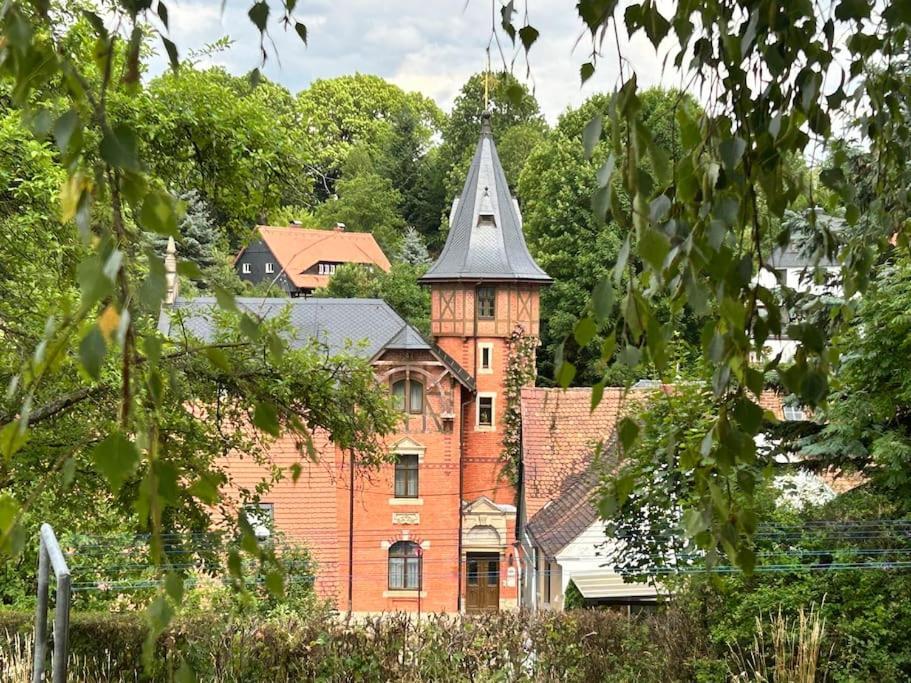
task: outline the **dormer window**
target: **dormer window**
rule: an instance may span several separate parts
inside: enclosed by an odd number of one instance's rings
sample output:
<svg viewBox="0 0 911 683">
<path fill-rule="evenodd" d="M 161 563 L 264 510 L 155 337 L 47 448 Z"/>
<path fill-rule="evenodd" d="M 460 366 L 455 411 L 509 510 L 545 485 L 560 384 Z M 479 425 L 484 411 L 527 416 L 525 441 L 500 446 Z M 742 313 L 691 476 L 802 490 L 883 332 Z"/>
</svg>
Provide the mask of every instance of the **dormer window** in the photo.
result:
<svg viewBox="0 0 911 683">
<path fill-rule="evenodd" d="M 331 275 L 335 274 L 338 264 L 332 263 L 320 262 L 318 266 L 318 271 L 320 275 Z"/>
<path fill-rule="evenodd" d="M 488 187 L 484 187 L 479 207 L 478 218 L 478 227 L 496 227 L 496 223 L 495 216 Z"/>
<path fill-rule="evenodd" d="M 489 227 L 496 228 L 496 223 L 495 218 L 493 214 L 479 214 L 478 227 Z"/>
</svg>

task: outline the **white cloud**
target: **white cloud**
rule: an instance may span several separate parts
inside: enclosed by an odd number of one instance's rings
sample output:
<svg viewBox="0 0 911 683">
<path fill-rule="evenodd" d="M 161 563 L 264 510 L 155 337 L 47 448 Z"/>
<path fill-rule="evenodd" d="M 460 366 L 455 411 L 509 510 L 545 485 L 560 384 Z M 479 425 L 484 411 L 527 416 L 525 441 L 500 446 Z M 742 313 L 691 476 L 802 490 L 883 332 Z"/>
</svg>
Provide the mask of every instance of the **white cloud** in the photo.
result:
<svg viewBox="0 0 911 683">
<path fill-rule="evenodd" d="M 467 77 L 483 68 L 490 30 L 490 4 L 479 0 L 397 0 L 381 3 L 370 0 L 313 0 L 299 18 L 308 26 L 308 46 L 304 46 L 293 31 L 283 31 L 275 15 L 270 21 L 272 43 L 265 43 L 271 56 L 264 69 L 266 75 L 297 93 L 315 79 L 357 72 L 377 74 L 409 90 L 419 90 L 448 110 Z M 532 74 L 529 81 L 548 120 L 552 122 L 569 106 L 576 106 L 596 91 L 611 90 L 618 84 L 618 66 L 614 46 L 605 46 L 606 54 L 600 58 L 598 73 L 585 87 L 580 87 L 579 66 L 588 59 L 590 41 L 570 4 L 547 3 L 543 5 L 532 4 L 530 20 L 542 33 L 530 52 Z M 225 65 L 232 72 L 242 74 L 259 65 L 259 35 L 245 14 L 250 0 L 228 3 L 222 13 L 220 0 L 197 0 L 170 5 L 172 36 L 184 55 L 227 34 L 235 41 L 231 49 L 212 57 L 212 62 Z M 622 37 L 621 52 L 638 74 L 641 85 L 676 85 L 676 70 L 663 79 L 661 64 L 643 35 L 630 42 Z M 166 57 L 160 49 L 149 70 L 154 75 L 167 68 Z M 515 61 L 515 75 L 525 79 L 523 55 Z M 514 54 L 507 38 L 500 37 L 508 61 Z M 491 56 L 495 69 L 503 65 L 495 44 Z"/>
</svg>

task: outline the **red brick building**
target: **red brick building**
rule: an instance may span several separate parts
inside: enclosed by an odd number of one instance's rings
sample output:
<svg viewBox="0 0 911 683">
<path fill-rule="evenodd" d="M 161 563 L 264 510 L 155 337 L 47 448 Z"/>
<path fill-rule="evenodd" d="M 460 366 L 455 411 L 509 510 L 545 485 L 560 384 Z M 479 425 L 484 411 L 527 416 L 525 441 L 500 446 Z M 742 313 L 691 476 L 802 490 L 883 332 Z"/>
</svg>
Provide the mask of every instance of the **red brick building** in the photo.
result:
<svg viewBox="0 0 911 683">
<path fill-rule="evenodd" d="M 507 339 L 517 326 L 537 336 L 539 323 L 539 289 L 551 281 L 530 256 L 524 240 L 519 207 L 509 190 L 486 119 L 461 195 L 453 202 L 448 239 L 440 257 L 422 279 L 432 294 L 431 340 L 426 340 L 382 301 L 357 299 L 241 299 L 238 304 L 265 319 L 287 309 L 301 341 L 316 338 L 337 351 L 348 341 L 360 341 L 359 351 L 374 364 L 378 381 L 388 387 L 404 413 L 400 430 L 386 441 L 397 461 L 373 471 L 351 471 L 348 456 L 323 436 L 316 435 L 321 458 L 312 464 L 290 436 L 269 445 L 269 464 L 257 464 L 237 453 L 226 460 L 233 490 L 251 489 L 270 474 L 270 468 L 302 463 L 304 471 L 295 485 L 288 477 L 274 484 L 251 515 L 263 523 L 310 547 L 317 561 L 317 589 L 345 611 L 372 613 L 393 610 L 447 612 L 491 611 L 518 607 L 524 558 L 516 538 L 516 489 L 501 477 L 505 371 L 507 360 Z M 176 300 L 160 321 L 163 334 L 176 334 L 175 325 L 203 339 L 211 333 L 212 299 Z"/>
</svg>

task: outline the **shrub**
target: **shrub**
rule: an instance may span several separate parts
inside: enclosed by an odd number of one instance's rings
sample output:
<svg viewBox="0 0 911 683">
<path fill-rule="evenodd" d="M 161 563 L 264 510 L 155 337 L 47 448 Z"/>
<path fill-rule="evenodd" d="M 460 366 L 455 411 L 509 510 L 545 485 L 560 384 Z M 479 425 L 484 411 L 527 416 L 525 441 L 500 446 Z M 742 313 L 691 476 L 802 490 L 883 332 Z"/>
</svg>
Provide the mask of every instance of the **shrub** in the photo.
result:
<svg viewBox="0 0 911 683">
<path fill-rule="evenodd" d="M 304 680 L 420 681 L 424 680 L 659 681 L 691 680 L 705 640 L 695 623 L 674 609 L 632 618 L 615 611 L 580 610 L 565 614 L 549 613 L 533 616 L 509 612 L 473 617 L 426 615 L 419 621 L 412 615 L 398 613 L 351 622 L 317 611 L 269 616 L 226 616 L 210 613 L 180 618 L 160 637 L 150 671 L 143 671 L 139 659 L 147 630 L 140 614 L 74 614 L 71 623 L 72 654 L 84 679 L 169 681 L 186 661 L 201 681 L 281 683 Z M 29 638 L 32 628 L 30 613 L 0 613 L 0 660 L 11 658 L 11 643 Z M 0 677 L 0 683 L 19 679 Z"/>
</svg>

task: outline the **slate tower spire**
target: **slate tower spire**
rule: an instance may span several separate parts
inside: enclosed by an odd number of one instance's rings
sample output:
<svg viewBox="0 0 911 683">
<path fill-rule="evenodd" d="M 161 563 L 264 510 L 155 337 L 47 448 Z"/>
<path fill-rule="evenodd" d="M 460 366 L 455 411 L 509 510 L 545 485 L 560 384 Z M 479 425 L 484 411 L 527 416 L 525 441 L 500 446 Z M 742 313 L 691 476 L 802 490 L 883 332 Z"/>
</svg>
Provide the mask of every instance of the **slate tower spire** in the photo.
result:
<svg viewBox="0 0 911 683">
<path fill-rule="evenodd" d="M 511 504 L 515 502 L 515 492 L 511 484 L 500 479 L 505 389 L 508 340 L 518 326 L 533 337 L 539 335 L 539 296 L 541 287 L 551 282 L 551 278 L 536 264 L 526 245 L 518 203 L 511 193 L 493 140 L 489 112 L 482 115 L 480 137 L 460 195 L 453 204 L 447 241 L 438 259 L 420 280 L 431 288 L 431 332 L 439 346 L 474 376 L 478 392 L 462 412 L 464 496 L 466 504 L 483 494 L 497 503 Z"/>
</svg>

